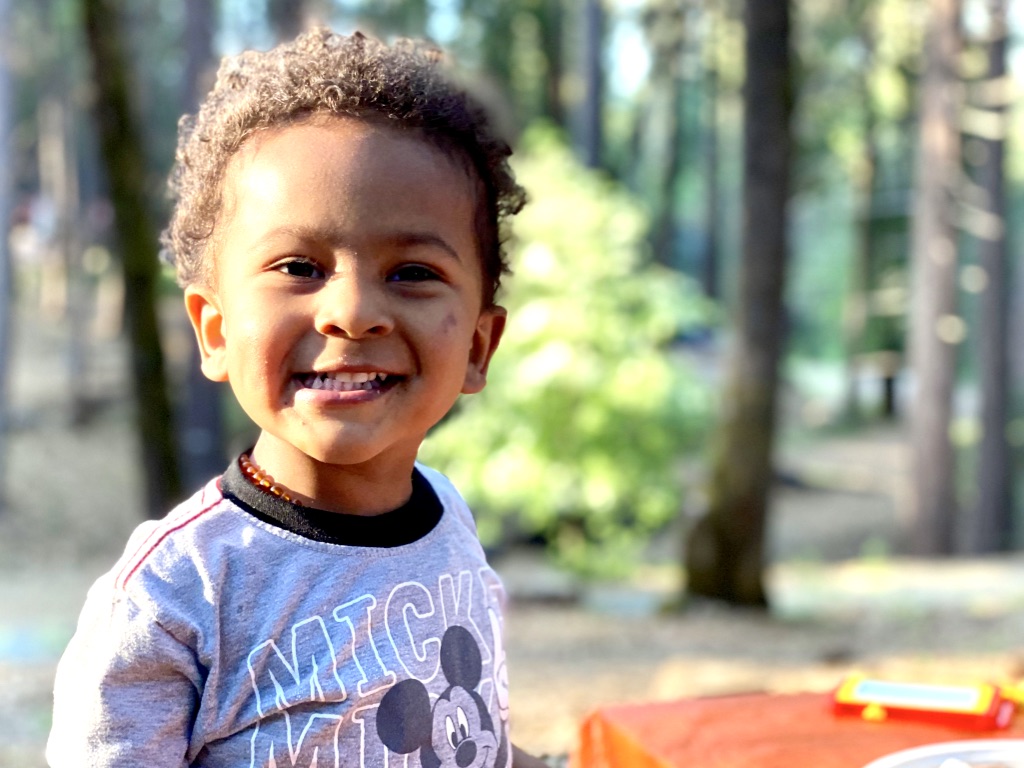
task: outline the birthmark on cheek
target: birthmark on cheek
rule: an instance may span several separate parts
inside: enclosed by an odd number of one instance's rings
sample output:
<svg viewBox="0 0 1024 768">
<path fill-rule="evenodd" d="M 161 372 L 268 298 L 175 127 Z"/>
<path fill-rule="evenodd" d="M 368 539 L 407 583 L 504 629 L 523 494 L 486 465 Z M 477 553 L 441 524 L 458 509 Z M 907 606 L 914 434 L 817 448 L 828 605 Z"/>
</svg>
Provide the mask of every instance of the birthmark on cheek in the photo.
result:
<svg viewBox="0 0 1024 768">
<path fill-rule="evenodd" d="M 440 328 L 440 332 L 445 335 L 448 335 L 457 325 L 458 321 L 454 313 L 449 313 L 442 322 Z"/>
</svg>

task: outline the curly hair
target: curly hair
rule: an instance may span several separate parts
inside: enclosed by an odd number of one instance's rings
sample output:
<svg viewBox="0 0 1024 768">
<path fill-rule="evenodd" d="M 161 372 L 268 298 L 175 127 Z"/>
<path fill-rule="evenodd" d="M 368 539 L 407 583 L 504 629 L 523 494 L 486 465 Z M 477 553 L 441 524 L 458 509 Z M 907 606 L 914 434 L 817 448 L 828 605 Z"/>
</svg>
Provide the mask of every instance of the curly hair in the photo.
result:
<svg viewBox="0 0 1024 768">
<path fill-rule="evenodd" d="M 222 184 L 228 161 L 249 137 L 259 131 L 293 123 L 316 113 L 379 120 L 398 130 L 410 130 L 476 175 L 478 196 L 474 226 L 481 254 L 484 277 L 485 304 L 492 304 L 503 274 L 509 271 L 502 237 L 502 225 L 524 205 L 525 195 L 509 168 L 510 147 L 493 129 L 482 105 L 448 75 L 441 51 L 424 43 L 402 39 L 390 46 L 358 32 L 346 37 L 322 28 L 315 28 L 267 52 L 249 51 L 223 59 L 213 88 L 196 115 L 186 115 L 180 121 L 176 160 L 169 184 L 174 205 L 169 225 L 161 237 L 165 259 L 175 266 L 179 285 L 212 284 L 212 265 L 207 253 L 222 206 Z"/>
</svg>

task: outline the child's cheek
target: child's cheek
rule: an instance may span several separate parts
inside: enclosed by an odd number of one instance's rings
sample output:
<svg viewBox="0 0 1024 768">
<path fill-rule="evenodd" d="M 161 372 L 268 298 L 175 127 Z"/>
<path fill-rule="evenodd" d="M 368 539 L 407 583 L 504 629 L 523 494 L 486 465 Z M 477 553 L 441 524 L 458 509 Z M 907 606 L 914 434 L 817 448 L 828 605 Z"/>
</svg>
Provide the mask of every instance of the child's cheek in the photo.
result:
<svg viewBox="0 0 1024 768">
<path fill-rule="evenodd" d="M 446 335 L 450 334 L 453 329 L 457 326 L 458 320 L 454 313 L 449 313 L 444 319 L 440 325 L 439 330 L 441 334 Z"/>
</svg>

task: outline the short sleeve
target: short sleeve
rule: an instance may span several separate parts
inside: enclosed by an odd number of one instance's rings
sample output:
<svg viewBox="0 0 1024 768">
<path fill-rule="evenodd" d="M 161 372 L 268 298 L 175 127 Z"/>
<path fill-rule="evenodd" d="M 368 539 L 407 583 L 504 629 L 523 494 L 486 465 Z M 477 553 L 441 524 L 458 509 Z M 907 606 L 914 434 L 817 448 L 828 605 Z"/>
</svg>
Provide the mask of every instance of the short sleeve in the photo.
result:
<svg viewBox="0 0 1024 768">
<path fill-rule="evenodd" d="M 204 678 L 192 650 L 177 640 L 124 594 L 105 587 L 102 580 L 90 592 L 76 632 L 59 663 L 55 682 L 53 723 L 45 755 L 51 768 L 186 767 L 189 741 Z"/>
</svg>

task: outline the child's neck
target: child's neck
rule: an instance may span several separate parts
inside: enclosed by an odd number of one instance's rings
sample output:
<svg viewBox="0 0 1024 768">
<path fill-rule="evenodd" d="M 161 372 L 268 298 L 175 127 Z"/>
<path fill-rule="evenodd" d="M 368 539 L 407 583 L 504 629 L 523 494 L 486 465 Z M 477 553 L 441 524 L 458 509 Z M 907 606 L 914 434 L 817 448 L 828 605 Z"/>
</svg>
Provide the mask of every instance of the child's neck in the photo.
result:
<svg viewBox="0 0 1024 768">
<path fill-rule="evenodd" d="M 343 514 L 374 516 L 399 508 L 409 500 L 412 492 L 412 475 L 415 456 L 388 461 L 383 459 L 356 465 L 337 465 L 318 461 L 264 433 L 249 456 L 257 466 L 273 476 L 274 480 L 301 504 Z"/>
</svg>

